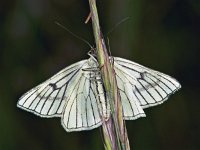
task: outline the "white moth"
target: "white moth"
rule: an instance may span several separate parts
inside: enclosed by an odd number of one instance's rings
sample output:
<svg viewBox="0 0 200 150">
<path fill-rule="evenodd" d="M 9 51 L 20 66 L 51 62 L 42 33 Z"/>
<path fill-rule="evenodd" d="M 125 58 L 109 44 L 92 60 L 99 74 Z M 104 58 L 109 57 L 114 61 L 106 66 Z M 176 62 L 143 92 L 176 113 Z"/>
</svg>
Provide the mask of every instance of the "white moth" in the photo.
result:
<svg viewBox="0 0 200 150">
<path fill-rule="evenodd" d="M 109 100 L 106 96 L 101 78 L 100 72 L 97 61 L 91 55 L 88 60 L 83 60 L 65 68 L 52 77 L 26 93 L 20 98 L 17 104 L 18 107 L 33 113 L 41 117 L 51 118 L 52 117 L 61 117 L 61 123 L 67 132 L 76 131 L 89 130 L 98 127 L 102 124 L 103 118 L 108 118 L 110 114 L 110 109 Z M 113 62 L 116 75 L 118 89 L 120 93 L 123 110 L 123 116 L 125 120 L 132 120 L 145 116 L 143 109 L 163 103 L 174 92 L 181 88 L 181 86 L 179 82 L 173 78 L 167 75 L 143 66 L 134 62 L 118 57 L 113 57 L 114 62 Z"/>
</svg>

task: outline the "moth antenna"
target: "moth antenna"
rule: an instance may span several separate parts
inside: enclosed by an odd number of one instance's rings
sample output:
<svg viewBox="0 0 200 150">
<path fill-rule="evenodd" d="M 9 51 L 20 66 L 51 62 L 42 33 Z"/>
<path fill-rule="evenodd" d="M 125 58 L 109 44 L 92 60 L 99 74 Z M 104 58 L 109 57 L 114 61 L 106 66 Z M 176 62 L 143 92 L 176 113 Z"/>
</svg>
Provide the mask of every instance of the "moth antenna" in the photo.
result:
<svg viewBox="0 0 200 150">
<path fill-rule="evenodd" d="M 74 33 L 68 29 L 68 28 L 56 21 L 55 20 L 55 24 L 56 24 L 67 31 L 69 33 L 76 38 L 82 41 L 88 45 L 92 50 L 93 48 L 93 47 L 88 41 Z"/>
<path fill-rule="evenodd" d="M 111 29 L 107 34 L 107 43 L 108 47 L 109 55 L 112 56 L 111 52 L 110 47 L 109 35 L 121 24 L 128 20 L 130 18 L 128 17 L 125 18 L 121 20 L 121 21 L 114 25 L 113 29 L 112 27 Z"/>
<path fill-rule="evenodd" d="M 127 17 L 123 19 L 116 24 L 115 23 L 114 27 L 112 27 L 110 31 L 107 33 L 107 37 L 120 25 L 129 19 L 129 17 Z"/>
</svg>

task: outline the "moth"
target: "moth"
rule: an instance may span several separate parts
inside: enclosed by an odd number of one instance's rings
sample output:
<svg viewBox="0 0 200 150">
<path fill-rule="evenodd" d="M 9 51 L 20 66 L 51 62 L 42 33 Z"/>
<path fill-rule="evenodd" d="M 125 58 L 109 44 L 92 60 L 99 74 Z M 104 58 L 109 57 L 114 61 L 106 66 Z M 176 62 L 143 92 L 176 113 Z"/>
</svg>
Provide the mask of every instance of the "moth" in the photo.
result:
<svg viewBox="0 0 200 150">
<path fill-rule="evenodd" d="M 80 61 L 65 68 L 49 79 L 35 87 L 23 95 L 19 100 L 17 104 L 18 107 L 42 117 L 48 118 L 57 117 L 61 117 L 61 124 L 67 132 L 75 131 L 90 130 L 99 127 L 102 123 L 104 118 L 108 118 L 110 115 L 110 104 L 105 92 L 97 59 L 91 55 L 89 59 Z M 160 104 L 167 100 L 171 94 L 181 88 L 180 84 L 177 80 L 170 76 L 141 65 L 129 60 L 117 57 L 112 57 L 114 70 L 115 70 L 118 89 L 120 94 L 123 111 L 123 118 L 126 120 L 133 120 L 141 117 L 145 117 L 144 109 L 153 106 Z"/>
</svg>

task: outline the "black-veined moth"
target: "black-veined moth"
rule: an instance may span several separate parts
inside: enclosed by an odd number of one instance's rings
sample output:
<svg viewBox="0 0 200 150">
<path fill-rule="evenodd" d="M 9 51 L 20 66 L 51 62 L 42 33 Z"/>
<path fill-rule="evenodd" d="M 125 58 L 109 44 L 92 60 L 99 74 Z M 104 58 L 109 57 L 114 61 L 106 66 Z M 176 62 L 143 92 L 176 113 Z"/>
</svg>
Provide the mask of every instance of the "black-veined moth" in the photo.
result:
<svg viewBox="0 0 200 150">
<path fill-rule="evenodd" d="M 52 117 L 61 117 L 61 123 L 67 132 L 76 131 L 88 130 L 101 126 L 103 118 L 108 118 L 110 114 L 110 109 L 109 100 L 106 96 L 102 81 L 98 64 L 96 58 L 90 55 L 90 59 L 80 61 L 65 68 L 52 77 L 26 93 L 20 98 L 17 104 L 18 107 L 33 113 L 41 117 L 51 118 Z M 118 57 L 112 57 L 114 68 L 116 74 L 117 84 L 121 99 L 123 110 L 123 118 L 126 120 L 131 120 L 146 116 L 143 109 L 163 103 L 173 93 L 178 90 L 181 86 L 177 80 L 167 75 L 143 66 L 134 62 Z"/>
</svg>

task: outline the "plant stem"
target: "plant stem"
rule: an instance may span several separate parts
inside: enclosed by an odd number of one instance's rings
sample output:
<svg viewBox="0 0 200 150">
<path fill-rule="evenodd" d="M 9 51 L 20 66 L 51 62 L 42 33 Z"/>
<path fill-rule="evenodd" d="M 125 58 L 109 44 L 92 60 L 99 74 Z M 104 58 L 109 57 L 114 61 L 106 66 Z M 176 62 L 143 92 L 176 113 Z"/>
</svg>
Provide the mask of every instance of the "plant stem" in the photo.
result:
<svg viewBox="0 0 200 150">
<path fill-rule="evenodd" d="M 89 2 L 91 14 L 93 29 L 95 39 L 97 56 L 99 65 L 101 70 L 101 75 L 103 80 L 103 84 L 105 88 L 106 96 L 106 100 L 109 101 L 110 106 L 111 110 L 111 115 L 109 119 L 107 120 L 103 119 L 102 130 L 103 128 L 104 141 L 105 149 L 110 150 L 128 150 L 130 149 L 129 144 L 126 128 L 123 118 L 123 113 L 121 101 L 119 93 L 117 86 L 117 83 L 114 69 L 109 57 L 104 39 L 100 28 L 98 14 L 96 4 L 96 0 L 89 0 Z M 104 117 L 103 115 L 102 118 Z"/>
</svg>

